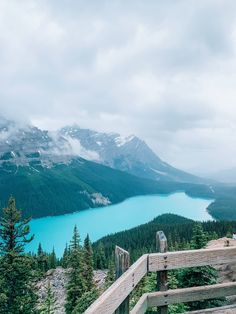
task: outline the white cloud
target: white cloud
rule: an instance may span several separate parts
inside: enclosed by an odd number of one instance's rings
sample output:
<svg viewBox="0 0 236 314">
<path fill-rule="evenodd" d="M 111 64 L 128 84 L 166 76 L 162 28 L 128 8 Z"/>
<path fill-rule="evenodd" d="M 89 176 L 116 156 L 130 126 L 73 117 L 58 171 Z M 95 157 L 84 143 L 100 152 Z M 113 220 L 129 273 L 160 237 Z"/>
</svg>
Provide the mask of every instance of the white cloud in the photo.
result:
<svg viewBox="0 0 236 314">
<path fill-rule="evenodd" d="M 218 168 L 236 166 L 234 158 L 235 153 L 236 97 L 235 87 L 236 81 L 236 3 L 232 0 L 196 0 L 164 1 L 158 0 L 146 2 L 140 0 L 123 2 L 102 0 L 91 2 L 64 0 L 59 1 L 13 0 L 0 0 L 0 113 L 15 118 L 35 122 L 40 126 L 51 129 L 76 122 L 82 127 L 92 128 L 103 131 L 117 131 L 123 134 L 136 134 L 148 141 L 158 154 L 169 162 L 185 169 L 207 170 L 211 167 Z"/>
</svg>

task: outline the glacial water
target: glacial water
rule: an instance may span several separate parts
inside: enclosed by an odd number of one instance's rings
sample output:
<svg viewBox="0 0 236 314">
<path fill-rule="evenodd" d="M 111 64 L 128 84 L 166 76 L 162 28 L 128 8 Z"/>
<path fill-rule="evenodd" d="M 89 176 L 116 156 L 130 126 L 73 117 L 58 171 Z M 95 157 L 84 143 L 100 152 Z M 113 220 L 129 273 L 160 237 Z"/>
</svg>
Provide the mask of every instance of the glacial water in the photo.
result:
<svg viewBox="0 0 236 314">
<path fill-rule="evenodd" d="M 150 221 L 159 215 L 165 213 L 172 213 L 180 215 L 190 219 L 202 221 L 207 220 L 212 220 L 212 217 L 207 213 L 206 209 L 212 200 L 196 198 L 191 198 L 182 192 L 168 195 L 155 195 L 139 196 L 128 199 L 121 203 L 105 207 L 89 209 L 71 214 L 35 219 L 30 222 L 31 230 L 35 237 L 34 241 L 27 246 L 27 250 L 36 252 L 39 243 L 41 243 L 44 250 L 51 253 L 53 246 L 59 258 L 62 254 L 66 244 L 70 242 L 74 225 L 78 226 L 82 241 L 88 232 L 88 234 L 93 242 L 105 235 L 128 229 Z"/>
</svg>

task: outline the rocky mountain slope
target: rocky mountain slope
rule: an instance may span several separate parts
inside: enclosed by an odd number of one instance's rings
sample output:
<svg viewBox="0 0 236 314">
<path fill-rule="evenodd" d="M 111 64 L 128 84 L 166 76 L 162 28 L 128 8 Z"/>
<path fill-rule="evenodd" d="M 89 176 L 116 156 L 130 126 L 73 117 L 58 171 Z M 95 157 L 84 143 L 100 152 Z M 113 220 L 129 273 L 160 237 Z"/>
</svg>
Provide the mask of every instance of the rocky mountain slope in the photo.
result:
<svg viewBox="0 0 236 314">
<path fill-rule="evenodd" d="M 66 288 L 68 281 L 68 275 L 70 271 L 69 269 L 64 269 L 61 267 L 57 267 L 56 269 L 52 269 L 47 272 L 44 278 L 39 281 L 36 286 L 38 294 L 39 300 L 39 307 L 44 302 L 47 295 L 47 290 L 49 283 L 55 298 L 56 302 L 55 306 L 56 309 L 54 314 L 65 314 L 65 308 L 64 308 L 66 301 Z M 97 288 L 101 291 L 104 289 L 105 281 L 107 274 L 107 270 L 95 270 L 94 273 L 94 282 Z"/>
<path fill-rule="evenodd" d="M 82 129 L 76 126 L 69 126 L 71 127 L 66 127 L 60 130 L 59 134 L 65 139 L 69 141 L 72 146 L 76 149 L 76 147 L 80 147 L 89 152 L 94 161 L 100 162 L 103 164 L 116 169 L 128 172 L 134 175 L 155 180 L 175 181 L 182 182 L 194 182 L 196 183 L 203 182 L 203 180 L 173 167 L 159 158 L 144 141 L 133 135 L 124 137 L 116 133 L 102 133 L 86 129 Z"/>
<path fill-rule="evenodd" d="M 50 167 L 55 164 L 62 163 L 66 164 L 76 157 L 80 157 L 92 161 L 111 167 L 118 170 L 125 171 L 137 176 L 155 180 L 199 183 L 204 181 L 199 178 L 175 168 L 163 161 L 152 151 L 144 141 L 135 136 L 123 137 L 115 133 L 101 133 L 86 129 L 82 129 L 76 126 L 66 127 L 56 132 L 51 132 L 28 125 L 20 125 L 12 121 L 0 118 L 0 165 L 10 165 L 12 164 L 24 166 L 32 166 L 40 164 L 44 167 Z"/>
<path fill-rule="evenodd" d="M 161 185 L 159 182 L 140 178 L 127 173 L 120 171 L 89 161 L 77 157 L 67 164 L 61 163 L 57 163 L 50 167 L 44 167 L 40 164 L 36 164 L 28 166 L 21 166 L 9 163 L 4 163 L 0 169 L 0 208 L 4 207 L 10 194 L 14 196 L 17 200 L 17 206 L 22 209 L 26 216 L 38 217 L 59 215 L 73 212 L 89 208 L 97 207 L 120 202 L 130 197 L 140 195 L 162 193 L 169 193 L 187 188 L 185 185 L 173 182 L 163 182 Z"/>
<path fill-rule="evenodd" d="M 39 217 L 69 213 L 88 208 L 102 206 L 120 202 L 129 197 L 139 195 L 174 192 L 178 190 L 187 190 L 192 194 L 191 189 L 199 196 L 211 197 L 212 193 L 209 186 L 199 185 L 184 182 L 198 182 L 199 179 L 174 168 L 164 162 L 152 152 L 145 142 L 134 136 L 123 138 L 117 134 L 111 134 L 99 133 L 94 131 L 81 129 L 77 127 L 68 127 L 53 133 L 28 125 L 21 125 L 0 117 L 0 208 L 4 207 L 10 195 L 15 196 L 19 208 L 23 209 L 23 213 L 28 216 Z"/>
</svg>

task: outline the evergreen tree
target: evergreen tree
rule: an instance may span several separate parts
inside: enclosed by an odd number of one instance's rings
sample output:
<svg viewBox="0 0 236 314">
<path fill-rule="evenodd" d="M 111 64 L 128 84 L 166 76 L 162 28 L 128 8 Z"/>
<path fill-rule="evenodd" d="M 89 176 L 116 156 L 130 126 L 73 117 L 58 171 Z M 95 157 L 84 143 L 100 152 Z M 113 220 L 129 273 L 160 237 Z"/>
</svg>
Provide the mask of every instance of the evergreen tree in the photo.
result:
<svg viewBox="0 0 236 314">
<path fill-rule="evenodd" d="M 40 242 L 38 247 L 36 261 L 37 259 L 37 268 L 41 273 L 45 273 L 48 269 L 48 258 L 46 254 L 44 252 L 42 248 L 42 246 Z"/>
<path fill-rule="evenodd" d="M 67 268 L 68 266 L 68 261 L 70 252 L 68 246 L 66 242 L 66 246 L 64 250 L 63 256 L 61 262 L 63 268 Z"/>
<path fill-rule="evenodd" d="M 32 266 L 33 262 L 31 257 L 23 254 L 25 245 L 33 240 L 33 236 L 29 236 L 30 231 L 28 223 L 29 223 L 30 219 L 22 219 L 21 212 L 16 209 L 15 198 L 10 197 L 7 208 L 3 209 L 3 215 L 1 219 L 0 240 L 0 251 L 1 255 L 0 264 L 0 313 L 9 314 L 27 314 L 36 313 L 35 309 L 37 298 L 33 288 Z"/>
<path fill-rule="evenodd" d="M 105 255 L 104 246 L 102 242 L 99 242 L 98 244 L 96 258 L 96 267 L 99 269 L 105 269 L 106 267 L 106 259 Z"/>
<path fill-rule="evenodd" d="M 92 290 L 85 292 L 81 298 L 79 299 L 78 300 L 76 306 L 72 312 L 72 314 L 83 314 L 88 307 L 97 299 L 99 295 L 97 290 L 94 287 Z"/>
<path fill-rule="evenodd" d="M 108 271 L 105 281 L 105 287 L 106 289 L 114 283 L 115 279 L 115 263 L 113 261 L 109 261 L 108 270 Z"/>
<path fill-rule="evenodd" d="M 80 249 L 80 238 L 77 226 L 75 225 L 74 227 L 72 239 L 70 243 L 70 247 L 72 251 L 78 249 Z"/>
<path fill-rule="evenodd" d="M 89 237 L 89 235 L 87 235 L 84 241 L 83 260 L 83 275 L 85 282 L 87 290 L 89 291 L 93 288 L 94 284 L 93 279 L 93 253 L 91 243 Z"/>
<path fill-rule="evenodd" d="M 50 269 L 55 269 L 57 266 L 57 260 L 54 247 L 53 246 L 53 250 L 52 252 L 49 256 L 49 265 Z"/>
<path fill-rule="evenodd" d="M 173 314 L 179 313 L 183 313 L 187 311 L 188 310 L 188 306 L 184 304 L 181 303 L 179 304 L 170 305 L 168 308 L 168 313 Z M 168 289 L 177 289 L 179 285 L 179 282 L 177 278 L 176 273 L 175 271 L 172 271 L 168 273 Z"/>
<path fill-rule="evenodd" d="M 56 300 L 54 292 L 52 290 L 50 282 L 48 282 L 48 284 L 46 292 L 46 298 L 43 305 L 41 306 L 40 311 L 39 309 L 40 314 L 54 314 L 56 309 L 58 309 L 58 307 L 56 305 Z"/>
<path fill-rule="evenodd" d="M 200 223 L 196 223 L 193 228 L 193 235 L 191 243 L 191 248 L 194 249 L 200 249 L 205 247 L 207 243 L 207 236 L 203 229 L 202 224 Z"/>
<path fill-rule="evenodd" d="M 71 314 L 73 310 L 74 310 L 76 306 L 78 301 L 86 291 L 86 287 L 83 276 L 83 261 L 82 250 L 80 244 L 80 239 L 77 227 L 75 225 L 73 235 L 70 247 L 71 248 L 71 252 L 69 257 L 68 266 L 72 268 L 72 269 L 69 275 L 69 280 L 67 288 L 67 295 L 65 308 L 67 314 Z"/>
<path fill-rule="evenodd" d="M 179 278 L 180 286 L 184 288 L 188 287 L 208 285 L 215 284 L 217 281 L 217 273 L 215 269 L 209 266 L 202 267 L 198 267 L 185 269 L 179 272 Z M 207 237 L 200 223 L 196 223 L 193 228 L 193 237 L 191 243 L 191 249 L 200 249 L 206 246 L 207 242 Z M 208 308 L 214 306 L 218 306 L 222 304 L 222 300 L 208 300 L 202 301 L 192 302 L 188 304 L 191 310 L 195 310 Z"/>
<path fill-rule="evenodd" d="M 39 256 L 43 254 L 43 251 L 41 243 L 39 243 L 38 249 L 37 252 L 38 257 Z"/>
</svg>

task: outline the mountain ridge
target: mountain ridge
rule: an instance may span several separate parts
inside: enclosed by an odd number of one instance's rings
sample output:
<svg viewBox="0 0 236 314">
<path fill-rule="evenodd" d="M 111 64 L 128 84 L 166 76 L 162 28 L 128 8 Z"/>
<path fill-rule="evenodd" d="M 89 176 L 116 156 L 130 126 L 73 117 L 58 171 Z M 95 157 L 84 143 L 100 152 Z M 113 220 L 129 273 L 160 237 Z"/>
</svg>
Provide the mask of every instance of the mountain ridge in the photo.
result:
<svg viewBox="0 0 236 314">
<path fill-rule="evenodd" d="M 47 130 L 43 130 L 31 125 L 19 126 L 13 121 L 0 118 L 0 165 L 4 163 L 12 163 L 23 166 L 32 166 L 39 163 L 43 166 L 50 167 L 58 163 L 62 163 L 66 164 L 76 157 L 82 158 L 99 163 L 112 168 L 130 173 L 137 176 L 154 180 L 197 183 L 203 183 L 205 180 L 174 167 L 160 159 L 145 142 L 136 136 L 132 135 L 125 137 L 117 133 L 103 133 L 88 129 L 81 128 L 75 125 L 62 128 L 54 133 Z"/>
</svg>

